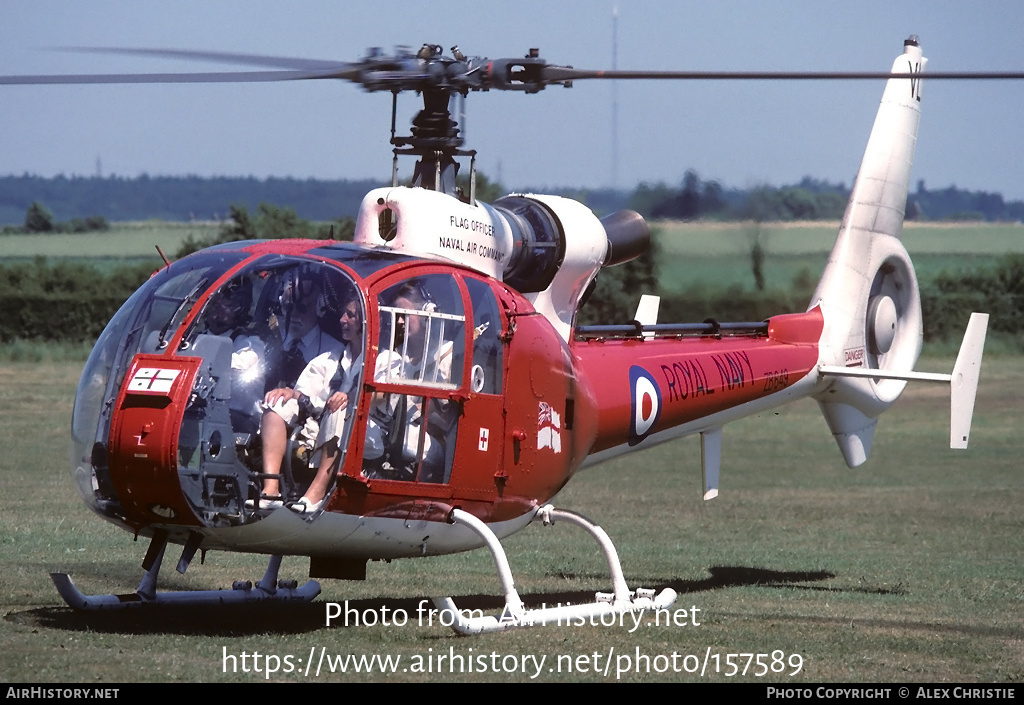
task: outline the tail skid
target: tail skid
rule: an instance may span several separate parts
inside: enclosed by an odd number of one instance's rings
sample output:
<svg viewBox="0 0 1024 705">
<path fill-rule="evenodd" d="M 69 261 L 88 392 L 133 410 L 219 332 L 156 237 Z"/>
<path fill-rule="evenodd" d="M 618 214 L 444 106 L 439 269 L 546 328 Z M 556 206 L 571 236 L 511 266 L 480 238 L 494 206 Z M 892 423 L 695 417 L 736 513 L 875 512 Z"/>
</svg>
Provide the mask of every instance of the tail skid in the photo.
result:
<svg viewBox="0 0 1024 705">
<path fill-rule="evenodd" d="M 821 365 L 817 370 L 822 376 L 850 377 L 948 383 L 951 389 L 950 447 L 954 449 L 967 449 L 989 316 L 984 313 L 972 313 L 952 374 L 889 371 L 865 368 L 852 368 Z"/>
</svg>

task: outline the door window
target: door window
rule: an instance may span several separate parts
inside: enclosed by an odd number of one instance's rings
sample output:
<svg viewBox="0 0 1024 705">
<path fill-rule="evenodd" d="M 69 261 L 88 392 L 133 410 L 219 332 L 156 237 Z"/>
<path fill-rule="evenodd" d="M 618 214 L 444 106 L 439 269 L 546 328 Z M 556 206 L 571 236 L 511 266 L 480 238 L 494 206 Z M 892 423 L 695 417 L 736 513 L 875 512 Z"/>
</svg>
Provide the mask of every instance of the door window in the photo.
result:
<svg viewBox="0 0 1024 705">
<path fill-rule="evenodd" d="M 379 325 L 379 351 L 374 364 L 373 383 L 374 387 L 364 444 L 364 473 L 367 477 L 403 481 L 446 483 L 450 477 L 455 448 L 460 410 L 450 394 L 462 386 L 464 369 L 466 322 L 461 292 L 453 276 L 445 274 L 429 274 L 406 280 L 384 290 L 378 297 Z"/>
</svg>

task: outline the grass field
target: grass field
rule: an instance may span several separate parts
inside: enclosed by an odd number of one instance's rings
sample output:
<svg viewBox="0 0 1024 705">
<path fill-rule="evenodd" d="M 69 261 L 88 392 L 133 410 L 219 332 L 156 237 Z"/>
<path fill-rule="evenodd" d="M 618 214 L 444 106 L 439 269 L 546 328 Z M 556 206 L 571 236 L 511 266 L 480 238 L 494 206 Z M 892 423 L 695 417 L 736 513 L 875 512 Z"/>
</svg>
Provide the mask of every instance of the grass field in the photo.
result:
<svg viewBox="0 0 1024 705">
<path fill-rule="evenodd" d="M 682 291 L 690 287 L 725 287 L 736 285 L 753 290 L 749 251 L 756 237 L 765 251 L 764 271 L 767 289 L 787 289 L 800 272 L 806 272 L 816 282 L 838 231 L 838 223 L 692 223 L 662 222 L 653 224 L 661 250 L 658 265 L 659 282 L 668 291 Z M 1024 226 L 1014 224 L 956 223 L 919 223 L 905 225 L 903 241 L 913 261 L 920 281 L 927 282 L 943 270 L 954 272 L 991 265 L 1002 255 L 1024 252 Z"/>
<path fill-rule="evenodd" d="M 767 223 L 729 222 L 724 223 L 663 221 L 652 224 L 664 238 L 663 243 L 668 252 L 685 254 L 690 244 L 699 243 L 701 253 L 708 255 L 725 255 L 744 250 L 749 237 L 758 234 L 766 241 L 768 248 L 781 255 L 788 255 L 827 252 L 835 240 L 839 223 L 802 221 Z M 1011 252 L 1024 252 L 1024 224 L 923 222 L 905 224 L 903 240 L 909 252 L 925 252 L 939 254 L 1001 254 Z"/>
<path fill-rule="evenodd" d="M 313 648 L 332 654 L 402 656 L 396 674 L 275 674 L 277 681 L 528 681 L 535 667 L 501 671 L 524 657 L 546 658 L 536 681 L 609 681 L 638 654 L 651 658 L 649 671 L 619 674 L 627 681 L 886 682 L 1022 682 L 1024 676 L 1024 487 L 1018 431 L 1024 364 L 1019 357 L 992 357 L 985 364 L 969 451 L 949 451 L 941 391 L 927 386 L 913 387 L 882 420 L 869 464 L 847 471 L 813 403 L 803 402 L 727 426 L 724 437 L 722 495 L 707 505 L 700 500 L 699 442 L 685 439 L 585 471 L 555 501 L 598 520 L 616 542 L 631 586 L 674 587 L 680 594 L 675 608 L 699 608 L 696 626 L 567 626 L 461 639 L 444 627 L 416 624 L 415 608 L 422 597 L 453 593 L 460 606 L 498 608 L 500 590 L 487 552 L 370 565 L 366 583 L 323 581 L 324 593 L 310 606 L 233 609 L 152 609 L 132 613 L 81 615 L 63 606 L 46 573 L 69 571 L 84 592 L 133 592 L 146 546 L 89 513 L 71 487 L 66 448 L 72 399 L 80 363 L 0 363 L 0 484 L 3 494 L 0 528 L 0 680 L 43 682 L 261 681 L 259 673 L 223 672 L 224 654 L 258 653 L 305 660 Z M 529 604 L 575 601 L 610 587 L 597 548 L 579 531 L 560 523 L 553 528 L 531 527 L 506 541 L 518 588 Z M 212 553 L 180 577 L 169 558 L 161 581 L 165 589 L 219 589 L 238 579 L 258 579 L 264 565 L 257 557 Z M 755 676 L 661 672 L 674 652 L 681 669 L 708 653 L 719 654 L 723 672 L 726 653 L 782 653 L 802 657 L 801 671 Z M 360 612 L 405 609 L 411 616 L 407 626 L 324 627 L 325 601 L 347 601 Z M 500 672 L 437 673 L 436 656 L 485 656 Z M 286 558 L 282 577 L 303 579 L 307 560 Z M 434 658 L 432 674 L 400 670 L 428 657 Z M 951 360 L 924 360 L 919 369 L 947 370 Z"/>
<path fill-rule="evenodd" d="M 183 223 L 160 221 L 112 223 L 108 231 L 71 234 L 26 234 L 0 235 L 0 262 L 30 259 L 39 256 L 61 259 L 130 260 L 151 260 L 157 264 L 160 260 L 155 248 L 159 245 L 167 255 L 172 257 L 189 236 L 199 239 L 214 235 L 219 231 L 220 224 L 207 222 Z"/>
</svg>

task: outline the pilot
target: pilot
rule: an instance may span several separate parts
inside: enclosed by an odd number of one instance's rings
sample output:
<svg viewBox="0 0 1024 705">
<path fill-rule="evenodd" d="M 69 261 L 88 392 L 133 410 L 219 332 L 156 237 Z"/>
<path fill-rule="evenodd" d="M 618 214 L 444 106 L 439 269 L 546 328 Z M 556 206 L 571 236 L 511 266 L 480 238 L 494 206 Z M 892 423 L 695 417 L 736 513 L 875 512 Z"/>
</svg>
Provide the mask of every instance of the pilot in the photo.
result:
<svg viewBox="0 0 1024 705">
<path fill-rule="evenodd" d="M 253 297 L 252 282 L 245 278 L 230 280 L 212 297 L 205 314 L 206 330 L 213 335 L 230 337 L 234 345 L 231 359 L 232 381 L 230 407 L 232 426 L 236 431 L 255 432 L 256 426 L 250 417 L 257 409 L 256 405 L 263 395 L 263 373 L 262 364 L 265 359 L 265 343 L 250 329 L 250 311 Z"/>
<path fill-rule="evenodd" d="M 244 278 L 231 280 L 222 286 L 211 298 L 206 314 L 206 325 L 209 332 L 215 335 L 229 335 L 233 338 L 239 330 L 248 323 L 248 314 L 252 301 L 252 291 L 251 282 Z"/>
<path fill-rule="evenodd" d="M 302 514 L 316 512 L 323 503 L 329 483 L 331 471 L 339 455 L 338 442 L 343 430 L 348 404 L 355 399 L 362 365 L 362 336 L 363 326 L 361 306 L 355 290 L 350 290 L 340 308 L 340 328 L 342 339 L 337 348 L 325 352 L 312 359 L 304 368 L 293 387 L 281 387 L 267 392 L 264 399 L 265 410 L 259 427 L 263 442 L 263 470 L 267 475 L 279 475 L 288 445 L 289 429 L 304 421 L 302 434 L 304 446 L 321 456 L 317 474 L 303 497 L 289 507 Z M 259 509 L 274 509 L 283 505 L 279 480 L 273 477 L 265 479 Z"/>
<path fill-rule="evenodd" d="M 441 339 L 441 325 L 434 326 L 434 333 L 430 333 L 429 317 L 436 307 L 426 291 L 418 282 L 412 280 L 398 286 L 393 296 L 392 307 L 425 313 L 394 313 L 395 328 L 394 349 L 383 349 L 376 358 L 374 378 L 376 382 L 422 384 L 429 386 L 450 384 L 454 342 Z M 384 456 L 389 442 L 384 438 L 395 435 L 394 429 L 404 427 L 403 438 L 390 442 L 401 445 L 401 459 L 392 456 L 381 470 L 386 475 L 395 473 L 394 463 L 406 466 L 414 465 L 419 457 L 424 458 L 420 480 L 428 482 L 440 482 L 444 453 L 442 444 L 430 434 L 421 431 L 429 419 L 424 417 L 424 398 L 390 393 L 376 394 L 364 442 L 364 460 L 375 461 Z M 440 411 L 446 408 L 447 400 L 428 400 L 427 417 L 430 405 L 436 405 Z M 389 328 L 386 318 L 393 313 L 385 311 L 382 315 L 382 331 Z"/>
</svg>

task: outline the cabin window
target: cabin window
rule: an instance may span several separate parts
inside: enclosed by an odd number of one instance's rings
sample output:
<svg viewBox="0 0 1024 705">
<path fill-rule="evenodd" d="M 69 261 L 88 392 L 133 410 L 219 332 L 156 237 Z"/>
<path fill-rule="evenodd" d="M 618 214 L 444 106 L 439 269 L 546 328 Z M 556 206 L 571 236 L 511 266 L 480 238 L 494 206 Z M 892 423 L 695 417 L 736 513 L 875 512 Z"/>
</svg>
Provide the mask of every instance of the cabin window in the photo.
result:
<svg viewBox="0 0 1024 705">
<path fill-rule="evenodd" d="M 470 372 L 470 390 L 475 393 L 492 394 L 500 394 L 502 390 L 503 360 L 502 325 L 497 300 L 491 287 L 487 283 L 467 277 L 466 282 L 472 304 L 473 318 L 472 343 L 473 349 L 472 364 Z"/>
<path fill-rule="evenodd" d="M 79 491 L 95 510 L 107 516 L 117 516 L 116 496 L 110 478 L 108 459 L 111 416 L 119 389 L 129 366 L 136 353 L 164 353 L 178 329 L 208 285 L 246 257 L 237 253 L 216 253 L 199 260 L 193 258 L 175 263 L 162 269 L 147 281 L 120 309 L 107 326 L 86 362 L 76 398 L 72 419 L 74 478 Z"/>
</svg>

